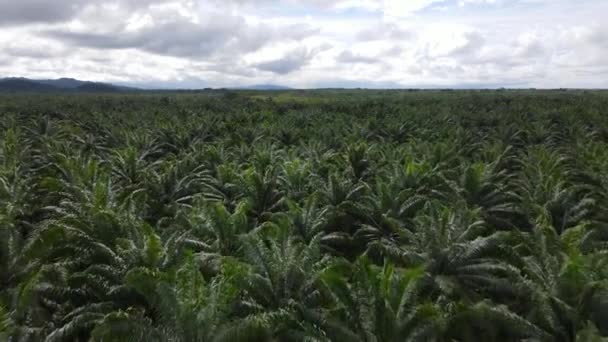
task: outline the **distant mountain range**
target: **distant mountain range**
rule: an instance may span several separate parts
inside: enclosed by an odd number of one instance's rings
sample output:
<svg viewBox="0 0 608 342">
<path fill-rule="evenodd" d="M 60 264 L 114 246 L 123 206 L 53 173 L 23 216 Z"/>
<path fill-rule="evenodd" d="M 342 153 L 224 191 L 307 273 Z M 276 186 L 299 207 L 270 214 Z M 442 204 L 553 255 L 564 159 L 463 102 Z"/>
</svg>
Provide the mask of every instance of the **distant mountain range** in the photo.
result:
<svg viewBox="0 0 608 342">
<path fill-rule="evenodd" d="M 12 78 L 0 78 L 0 92 L 64 92 L 68 91 L 75 92 L 116 92 L 140 90 L 138 89 L 115 85 L 107 83 L 83 81 L 71 78 L 66 78 L 39 80 L 24 78 Z"/>
<path fill-rule="evenodd" d="M 84 81 L 71 78 L 47 79 L 32 79 L 20 77 L 10 77 L 8 78 L 0 78 L 0 93 L 13 92 L 105 92 L 103 93 L 114 92 L 144 91 L 144 89 L 132 87 L 127 87 L 108 83 Z M 252 86 L 240 87 L 234 87 L 229 89 L 254 90 L 287 90 L 292 89 L 284 86 L 269 84 L 261 84 Z M 162 89 L 149 89 L 152 91 L 165 91 Z M 187 89 L 191 91 L 196 89 Z"/>
</svg>

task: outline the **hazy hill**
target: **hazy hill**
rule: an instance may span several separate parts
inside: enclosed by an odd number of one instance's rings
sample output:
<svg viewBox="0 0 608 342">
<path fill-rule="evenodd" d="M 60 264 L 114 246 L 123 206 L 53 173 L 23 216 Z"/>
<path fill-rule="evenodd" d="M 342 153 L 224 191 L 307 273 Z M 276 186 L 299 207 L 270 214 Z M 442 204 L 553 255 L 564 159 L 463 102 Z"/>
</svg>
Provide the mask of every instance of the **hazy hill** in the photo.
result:
<svg viewBox="0 0 608 342">
<path fill-rule="evenodd" d="M 23 78 L 7 78 L 3 79 L 0 79 L 0 91 L 9 92 L 21 92 L 26 91 L 46 92 L 55 90 L 59 89 L 54 86 L 47 84 L 41 83 L 31 80 Z"/>
<path fill-rule="evenodd" d="M 18 77 L 11 77 L 7 78 L 0 78 L 0 92 L 113 92 L 136 91 L 145 91 L 140 88 L 122 86 L 109 83 L 95 82 L 85 81 L 72 78 L 44 79 L 33 79 Z M 228 88 L 236 90 L 291 90 L 292 88 L 280 85 L 270 84 L 260 84 L 249 86 Z M 155 91 L 165 91 L 162 89 L 155 89 Z"/>
<path fill-rule="evenodd" d="M 36 81 L 36 82 L 50 85 L 61 88 L 75 89 L 83 85 L 87 82 L 71 78 L 59 78 L 59 79 L 37 80 Z"/>
<path fill-rule="evenodd" d="M 39 80 L 24 78 L 2 78 L 0 81 L 0 92 L 61 92 L 72 91 L 80 92 L 115 92 L 133 90 L 137 90 L 139 89 L 120 86 L 107 83 L 83 81 L 71 78 L 66 78 Z"/>
</svg>

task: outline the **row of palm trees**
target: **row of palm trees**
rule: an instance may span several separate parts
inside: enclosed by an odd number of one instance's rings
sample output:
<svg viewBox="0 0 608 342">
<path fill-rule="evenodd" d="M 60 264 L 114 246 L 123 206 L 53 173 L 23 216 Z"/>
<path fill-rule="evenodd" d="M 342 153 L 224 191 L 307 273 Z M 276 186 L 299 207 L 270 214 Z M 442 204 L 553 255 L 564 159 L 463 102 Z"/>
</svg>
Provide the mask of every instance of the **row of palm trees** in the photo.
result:
<svg viewBox="0 0 608 342">
<path fill-rule="evenodd" d="M 2 99 L 7 114 L 0 127 L 0 340 L 17 341 L 456 341 L 596 341 L 608 335 L 607 171 L 608 124 L 599 112 L 608 102 L 601 94 L 472 94 L 460 93 L 409 95 L 393 93 L 363 98 L 320 98 L 315 95 L 288 103 L 232 97 L 176 96 L 167 100 L 157 96 L 46 97 L 37 99 L 47 107 L 40 109 L 24 99 Z"/>
</svg>

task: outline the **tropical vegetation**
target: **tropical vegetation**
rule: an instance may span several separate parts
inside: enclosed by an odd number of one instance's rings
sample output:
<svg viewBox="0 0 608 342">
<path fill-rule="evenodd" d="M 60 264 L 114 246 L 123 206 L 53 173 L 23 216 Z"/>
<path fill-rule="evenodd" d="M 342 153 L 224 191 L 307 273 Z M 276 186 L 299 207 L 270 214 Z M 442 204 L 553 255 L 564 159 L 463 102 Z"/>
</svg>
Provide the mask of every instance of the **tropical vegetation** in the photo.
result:
<svg viewBox="0 0 608 342">
<path fill-rule="evenodd" d="M 604 341 L 608 333 L 608 93 L 567 91 L 325 91 L 210 91 L 193 94 L 182 93 L 91 95 L 5 95 L 0 98 L 0 341 L 439 341 Z"/>
</svg>

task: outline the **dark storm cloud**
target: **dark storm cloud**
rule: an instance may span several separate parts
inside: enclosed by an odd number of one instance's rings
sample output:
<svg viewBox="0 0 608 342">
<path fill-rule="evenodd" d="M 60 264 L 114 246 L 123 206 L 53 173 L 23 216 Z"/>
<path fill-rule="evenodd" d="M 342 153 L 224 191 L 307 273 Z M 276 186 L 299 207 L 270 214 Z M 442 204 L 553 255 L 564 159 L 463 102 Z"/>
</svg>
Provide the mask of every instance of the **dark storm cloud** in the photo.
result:
<svg viewBox="0 0 608 342">
<path fill-rule="evenodd" d="M 336 61 L 339 63 L 355 63 L 370 64 L 374 64 L 378 62 L 379 61 L 375 58 L 364 56 L 352 53 L 351 51 L 345 50 L 347 51 L 343 51 L 337 58 Z"/>
<path fill-rule="evenodd" d="M 309 63 L 315 55 L 316 51 L 310 51 L 304 48 L 298 48 L 286 54 L 281 58 L 256 64 L 254 65 L 257 69 L 283 75 L 300 69 Z"/>
<path fill-rule="evenodd" d="M 254 52 L 271 41 L 292 40 L 299 40 L 318 31 L 305 24 L 298 24 L 278 29 L 267 25 L 250 25 L 240 16 L 210 16 L 201 23 L 194 23 L 185 19 L 151 25 L 136 31 L 124 31 L 98 33 L 62 31 L 56 30 L 44 32 L 46 36 L 62 41 L 71 45 L 101 49 L 122 49 L 133 48 L 161 55 L 192 58 L 199 57 L 207 57 L 220 52 L 227 54 Z"/>
</svg>

